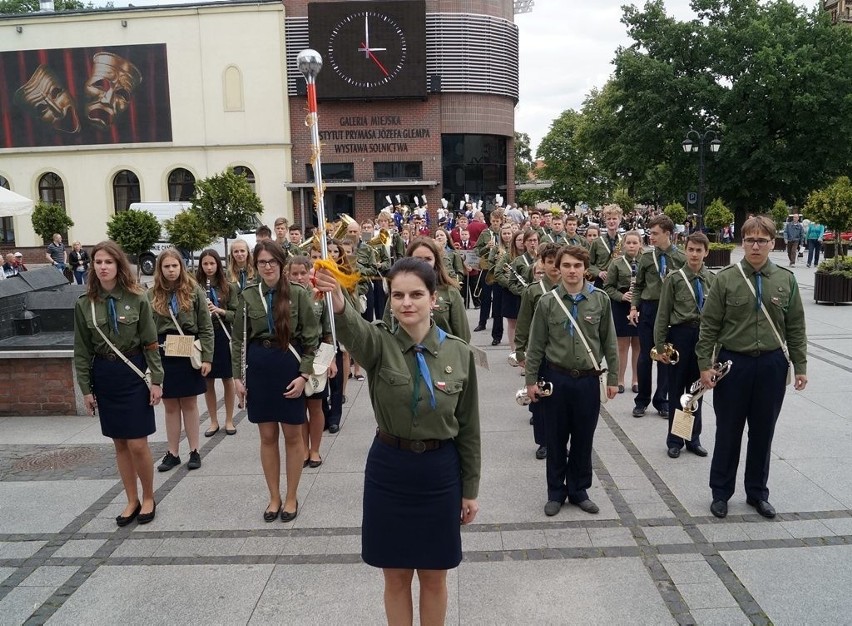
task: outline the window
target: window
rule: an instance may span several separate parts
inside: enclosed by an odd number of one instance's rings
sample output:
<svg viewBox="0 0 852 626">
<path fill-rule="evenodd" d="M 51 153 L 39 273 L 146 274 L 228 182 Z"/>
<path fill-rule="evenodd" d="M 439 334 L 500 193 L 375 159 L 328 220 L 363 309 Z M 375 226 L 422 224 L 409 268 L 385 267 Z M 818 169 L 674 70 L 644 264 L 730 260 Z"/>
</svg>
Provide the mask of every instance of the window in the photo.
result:
<svg viewBox="0 0 852 626">
<path fill-rule="evenodd" d="M 14 219 L 11 217 L 0 218 L 0 243 L 15 245 L 14 224 Z M 1 186 L 8 190 L 10 189 L 10 182 L 4 177 L 0 175 L 0 186 Z"/>
<path fill-rule="evenodd" d="M 422 178 L 422 162 L 374 162 L 374 176 L 375 180 L 418 180 Z"/>
<path fill-rule="evenodd" d="M 335 190 L 327 190 L 324 196 L 326 215 L 327 222 L 333 222 L 338 220 L 340 214 L 344 213 L 354 218 L 354 193 L 350 191 Z M 318 226 L 318 220 L 316 212 L 314 209 L 314 195 L 313 190 L 308 190 L 306 197 L 306 212 L 310 217 L 310 224 L 314 226 Z"/>
<path fill-rule="evenodd" d="M 195 194 L 195 178 L 192 173 L 183 168 L 177 168 L 170 173 L 168 179 L 168 185 L 169 201 L 191 201 Z"/>
<path fill-rule="evenodd" d="M 223 77 L 223 85 L 224 107 L 224 111 L 244 111 L 243 96 L 243 84 L 241 72 L 236 66 L 231 65 L 225 69 Z"/>
<path fill-rule="evenodd" d="M 255 176 L 252 170 L 245 166 L 236 166 L 232 168 L 235 174 L 245 176 L 253 191 L 256 191 L 256 183 Z"/>
<path fill-rule="evenodd" d="M 468 194 L 475 200 L 483 199 L 490 207 L 490 199 L 498 193 L 505 195 L 508 174 L 507 153 L 507 138 L 502 136 L 483 135 L 444 134 L 442 138 L 442 181 L 444 191 L 451 205 L 457 207 L 464 194 Z"/>
<path fill-rule="evenodd" d="M 354 180 L 354 163 L 322 163 L 322 177 L 324 182 L 338 181 L 350 181 Z M 306 167 L 307 182 L 314 182 L 313 168 L 311 164 L 307 162 Z"/>
<path fill-rule="evenodd" d="M 127 170 L 121 170 L 114 176 L 113 181 L 114 209 L 115 213 L 127 210 L 133 202 L 141 202 L 141 192 L 139 180 L 134 172 Z"/>
<path fill-rule="evenodd" d="M 48 172 L 39 179 L 38 187 L 40 200 L 47 203 L 59 204 L 64 208 L 65 204 L 64 185 L 62 179 L 56 174 L 52 172 Z"/>
</svg>

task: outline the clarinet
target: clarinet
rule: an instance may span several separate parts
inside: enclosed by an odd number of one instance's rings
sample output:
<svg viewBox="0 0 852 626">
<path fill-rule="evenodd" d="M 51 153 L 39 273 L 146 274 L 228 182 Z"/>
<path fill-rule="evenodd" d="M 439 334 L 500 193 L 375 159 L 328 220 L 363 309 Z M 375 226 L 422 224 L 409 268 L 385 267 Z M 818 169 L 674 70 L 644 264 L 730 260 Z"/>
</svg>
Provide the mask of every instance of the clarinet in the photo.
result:
<svg viewBox="0 0 852 626">
<path fill-rule="evenodd" d="M 247 307 L 244 301 L 243 306 L 243 325 L 242 342 L 240 356 L 240 364 L 241 380 L 242 380 L 245 393 L 244 397 L 247 397 L 247 381 L 246 377 L 247 363 Z M 242 401 L 238 404 L 238 408 L 242 409 L 245 408 L 245 401 Z"/>
<path fill-rule="evenodd" d="M 630 283 L 628 291 L 631 295 L 631 299 L 630 302 L 632 307 L 633 301 L 633 296 L 637 273 L 638 266 L 635 257 L 631 262 L 630 266 L 631 268 L 631 276 Z M 636 326 L 631 320 L 630 325 Z"/>
</svg>

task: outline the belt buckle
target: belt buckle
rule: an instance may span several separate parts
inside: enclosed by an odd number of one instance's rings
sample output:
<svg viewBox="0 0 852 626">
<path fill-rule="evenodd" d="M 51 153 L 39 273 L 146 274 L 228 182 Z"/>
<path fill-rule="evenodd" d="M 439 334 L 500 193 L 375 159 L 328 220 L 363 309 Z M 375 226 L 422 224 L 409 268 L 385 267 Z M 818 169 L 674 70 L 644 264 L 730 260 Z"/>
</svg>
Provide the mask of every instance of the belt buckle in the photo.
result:
<svg viewBox="0 0 852 626">
<path fill-rule="evenodd" d="M 580 371 L 577 369 L 572 369 L 568 372 L 571 377 L 578 378 L 580 375 Z"/>
<path fill-rule="evenodd" d="M 111 361 L 115 361 L 118 360 L 116 355 L 113 353 L 107 353 L 105 356 L 107 360 Z"/>
<path fill-rule="evenodd" d="M 415 453 L 420 454 L 426 451 L 426 445 L 424 441 L 421 440 L 411 441 L 410 450 Z"/>
</svg>

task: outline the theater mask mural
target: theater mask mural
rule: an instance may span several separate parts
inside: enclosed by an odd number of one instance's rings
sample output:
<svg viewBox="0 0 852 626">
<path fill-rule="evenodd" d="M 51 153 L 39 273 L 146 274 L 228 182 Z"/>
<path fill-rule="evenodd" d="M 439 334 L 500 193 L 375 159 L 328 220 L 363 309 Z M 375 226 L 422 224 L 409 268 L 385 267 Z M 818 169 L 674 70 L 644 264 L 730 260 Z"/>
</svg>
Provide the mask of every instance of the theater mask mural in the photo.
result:
<svg viewBox="0 0 852 626">
<path fill-rule="evenodd" d="M 0 56 L 0 148 L 124 143 L 167 142 L 172 140 L 166 44 L 139 45 L 2 52 Z"/>
</svg>

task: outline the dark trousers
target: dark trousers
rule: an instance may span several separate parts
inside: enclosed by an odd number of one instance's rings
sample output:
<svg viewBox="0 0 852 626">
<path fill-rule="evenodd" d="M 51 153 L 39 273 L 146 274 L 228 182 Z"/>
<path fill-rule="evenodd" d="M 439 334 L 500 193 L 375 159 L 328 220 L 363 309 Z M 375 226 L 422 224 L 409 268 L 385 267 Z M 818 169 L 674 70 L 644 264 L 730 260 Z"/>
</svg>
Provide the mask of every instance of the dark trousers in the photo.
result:
<svg viewBox="0 0 852 626">
<path fill-rule="evenodd" d="M 667 400 L 668 386 L 668 371 L 669 367 L 658 363 L 657 372 L 657 386 L 652 399 L 651 395 L 652 377 L 652 366 L 653 362 L 649 354 L 654 345 L 654 327 L 658 306 L 658 301 L 644 301 L 640 304 L 638 329 L 640 344 L 637 369 L 638 373 L 638 391 L 634 401 L 636 406 L 647 407 L 649 403 L 653 402 L 653 406 L 659 410 Z"/>
<path fill-rule="evenodd" d="M 478 325 L 483 328 L 486 327 L 488 319 L 491 315 L 493 290 L 494 286 L 487 283 L 485 272 L 481 272 L 478 278 L 478 289 L 481 290 L 479 295 L 480 309 L 479 321 Z"/>
<path fill-rule="evenodd" d="M 377 321 L 383 319 L 387 299 L 387 295 L 384 289 L 384 281 L 371 281 L 373 288 L 372 301 L 368 301 L 368 309 L 372 304 L 374 317 Z"/>
<path fill-rule="evenodd" d="M 819 264 L 819 259 L 822 247 L 822 243 L 817 239 L 807 239 L 807 246 L 808 250 L 807 265 L 810 266 Z"/>
<path fill-rule="evenodd" d="M 554 391 L 552 395 L 538 400 L 542 407 L 541 412 L 545 414 L 545 435 L 548 452 L 546 462 L 548 500 L 563 502 L 567 499 L 574 504 L 588 499 L 587 490 L 592 484 L 592 449 L 594 432 L 597 424 L 600 407 L 599 382 L 596 376 L 574 378 L 544 366 L 544 379 L 553 383 Z M 570 442 L 570 451 L 565 452 Z"/>
<path fill-rule="evenodd" d="M 328 380 L 328 392 L 323 399 L 323 410 L 325 418 L 325 429 L 332 425 L 339 425 L 342 417 L 343 379 L 343 353 L 338 349 L 335 358 L 337 368 L 337 372 L 336 376 Z"/>
<path fill-rule="evenodd" d="M 374 295 L 373 293 L 374 289 L 372 280 L 366 281 L 367 289 L 365 294 L 367 305 L 365 311 L 361 313 L 362 318 L 369 322 L 374 321 L 373 310 L 373 301 Z M 379 320 L 383 314 L 383 310 L 379 315 Z M 360 300 L 360 296 L 358 296 L 358 300 Z"/>
<path fill-rule="evenodd" d="M 703 399 L 699 399 L 698 408 L 694 413 L 694 426 L 691 440 L 687 442 L 683 439 L 671 434 L 672 425 L 676 409 L 682 408 L 680 404 L 681 395 L 688 392 L 690 387 L 700 376 L 695 349 L 699 333 L 699 328 L 686 325 L 679 325 L 670 327 L 667 339 L 679 351 L 679 360 L 677 365 L 665 366 L 668 368 L 669 426 L 666 442 L 668 448 L 674 447 L 680 449 L 685 444 L 689 448 L 700 445 L 700 435 L 702 431 L 702 411 Z"/>
<path fill-rule="evenodd" d="M 493 322 L 492 329 L 492 339 L 498 341 L 502 340 L 504 330 L 502 312 L 502 306 L 503 288 L 496 284 L 491 285 L 492 306 L 491 304 Z"/>
<path fill-rule="evenodd" d="M 721 349 L 718 357 L 719 361 L 733 360 L 730 372 L 714 388 L 714 405 L 717 427 L 709 481 L 714 500 L 727 501 L 734 494 L 744 426 L 748 423 L 748 438 L 744 484 L 747 497 L 767 501 L 770 492 L 767 487 L 772 441 L 776 422 L 782 406 L 786 388 L 787 362 L 781 349 L 758 356 L 752 356 Z"/>
</svg>

